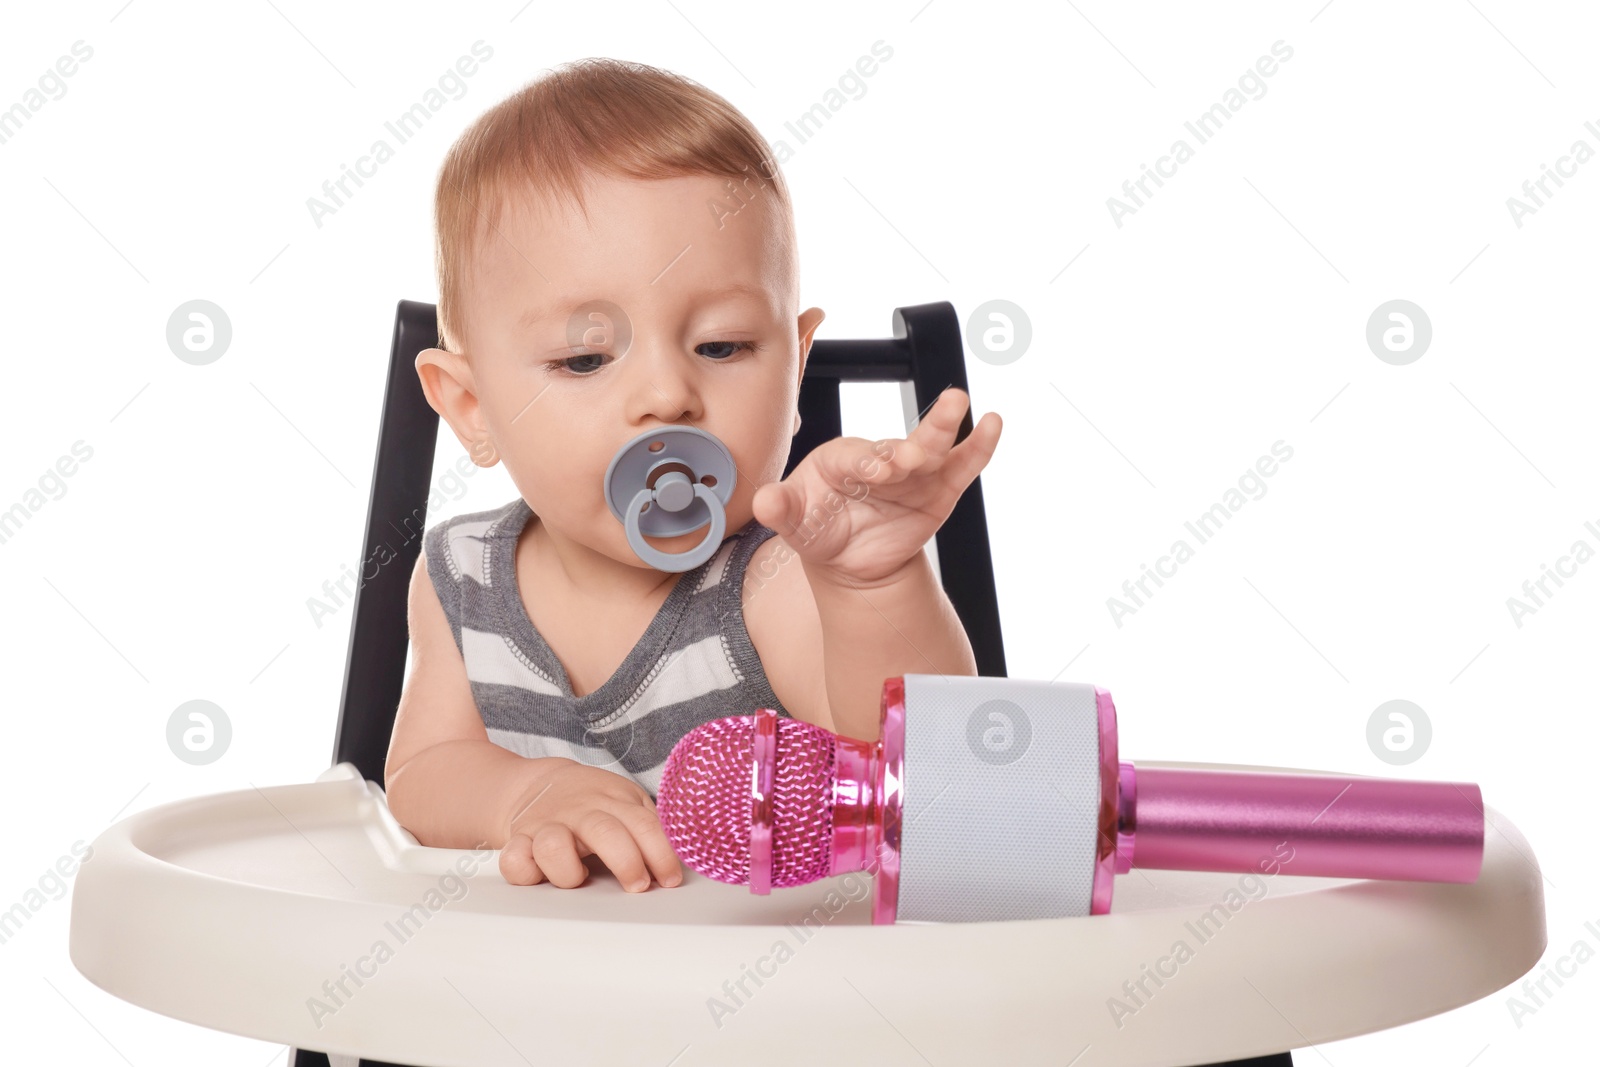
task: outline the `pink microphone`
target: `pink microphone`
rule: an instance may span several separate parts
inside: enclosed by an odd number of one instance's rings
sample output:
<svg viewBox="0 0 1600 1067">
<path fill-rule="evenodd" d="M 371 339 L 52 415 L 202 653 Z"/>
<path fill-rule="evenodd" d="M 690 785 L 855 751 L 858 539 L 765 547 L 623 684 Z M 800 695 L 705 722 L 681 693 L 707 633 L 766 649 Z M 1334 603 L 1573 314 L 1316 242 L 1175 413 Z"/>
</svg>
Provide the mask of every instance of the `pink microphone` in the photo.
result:
<svg viewBox="0 0 1600 1067">
<path fill-rule="evenodd" d="M 1482 861 L 1485 816 L 1478 785 L 1348 776 L 1144 768 L 1117 759 L 1116 712 L 1109 693 L 1097 686 L 984 677 L 909 674 L 885 679 L 878 742 L 859 741 L 766 710 L 706 722 L 683 736 L 667 759 L 656 797 L 657 813 L 676 854 L 695 872 L 760 893 L 860 870 L 874 873 L 873 923 L 976 921 L 1105 914 L 1110 910 L 1113 876 L 1137 867 L 1468 883 L 1477 880 Z"/>
</svg>

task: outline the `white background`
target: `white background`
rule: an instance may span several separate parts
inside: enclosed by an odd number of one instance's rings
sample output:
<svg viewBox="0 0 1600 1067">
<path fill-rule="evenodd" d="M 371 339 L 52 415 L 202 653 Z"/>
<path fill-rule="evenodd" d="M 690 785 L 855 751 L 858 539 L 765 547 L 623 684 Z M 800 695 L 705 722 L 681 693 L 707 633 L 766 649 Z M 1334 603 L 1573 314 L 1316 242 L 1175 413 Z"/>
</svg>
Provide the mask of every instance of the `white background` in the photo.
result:
<svg viewBox="0 0 1600 1067">
<path fill-rule="evenodd" d="M 22 502 L 78 440 L 94 452 L 0 548 L 9 715 L 0 795 L 11 818 L 0 864 L 0 909 L 18 902 L 63 855 L 131 813 L 190 796 L 310 780 L 329 764 L 350 612 L 314 624 L 306 602 L 358 561 L 395 301 L 435 300 L 430 209 L 437 166 L 460 129 L 546 68 L 591 54 L 641 60 L 701 80 L 788 147 L 803 265 L 802 304 L 827 310 L 821 337 L 887 336 L 893 307 L 948 299 L 964 317 L 990 298 L 1014 301 L 1031 319 L 1031 348 L 1006 366 L 968 356 L 976 413 L 1000 411 L 1005 433 L 984 481 L 1011 676 L 1098 682 L 1118 699 L 1124 757 L 1268 764 L 1481 783 L 1486 802 L 1522 829 L 1543 867 L 1550 949 L 1539 969 L 1598 937 L 1592 831 L 1599 560 L 1585 565 L 1518 627 L 1506 602 L 1581 539 L 1600 549 L 1595 417 L 1594 256 L 1600 161 L 1588 162 L 1518 227 L 1505 202 L 1600 122 L 1592 11 L 1505 3 L 1227 5 L 1225 10 L 987 2 L 767 5 L 720 3 L 394 5 L 334 8 L 292 0 L 228 5 L 118 1 L 11 10 L 0 43 L 0 108 L 11 107 L 80 39 L 94 54 L 0 151 L 8 331 L 0 511 Z M 176 1022 L 104 994 L 66 956 L 70 900 L 60 895 L 0 947 L 8 1052 L 74 1063 L 278 1064 L 284 1048 Z M 1586 963 L 1519 1028 L 1504 990 L 1441 1017 L 1295 1054 L 1301 1064 L 1519 1064 L 1587 1059 L 1600 964 Z M 319 229 L 305 204 L 481 38 L 495 50 L 465 89 Z M 1138 613 L 1115 624 L 1106 604 L 1281 439 L 1294 456 Z M 179 361 L 165 343 L 168 315 L 196 297 L 219 303 L 235 331 L 226 356 L 205 367 Z M 225 758 L 194 768 L 167 750 L 166 720 L 192 698 L 224 707 L 235 733 Z M 1380 361 L 1364 340 L 1372 310 L 1397 297 L 1418 303 L 1432 320 L 1432 346 L 1408 366 Z M 1421 705 L 1434 728 L 1427 753 L 1403 768 L 1379 761 L 1365 735 L 1374 708 L 1399 697 Z M 1207 144 L 1184 131 L 1281 39 L 1294 54 Z M 882 39 L 894 53 L 807 143 L 786 130 Z M 1119 228 L 1106 202 L 1182 136 L 1196 155 Z M 904 433 L 891 387 L 852 389 L 845 432 L 873 437 Z M 473 477 L 449 512 L 496 507 L 515 493 L 500 469 Z M 442 431 L 440 460 L 462 454 Z"/>
</svg>

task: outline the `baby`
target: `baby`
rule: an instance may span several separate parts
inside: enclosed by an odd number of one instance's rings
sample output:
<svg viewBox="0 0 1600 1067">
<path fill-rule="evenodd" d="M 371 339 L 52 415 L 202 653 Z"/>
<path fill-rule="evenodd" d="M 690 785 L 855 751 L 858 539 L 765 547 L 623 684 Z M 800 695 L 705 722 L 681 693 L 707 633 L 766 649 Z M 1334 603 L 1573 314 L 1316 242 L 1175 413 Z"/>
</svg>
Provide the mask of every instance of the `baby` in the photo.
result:
<svg viewBox="0 0 1600 1067">
<path fill-rule="evenodd" d="M 923 549 L 996 449 L 1002 421 L 991 412 L 955 447 L 967 395 L 946 389 L 905 440 L 834 439 L 816 448 L 784 479 L 805 362 L 823 310 L 800 310 L 796 237 L 787 187 L 757 129 L 724 99 L 693 82 L 646 65 L 588 59 L 556 69 L 487 112 L 454 143 L 435 191 L 440 345 L 415 361 L 428 400 L 480 467 L 504 461 L 521 497 L 503 507 L 443 521 L 429 528 L 409 589 L 412 660 L 389 747 L 385 784 L 390 811 L 424 846 L 500 848 L 499 871 L 512 884 L 582 885 L 592 855 L 629 891 L 680 884 L 683 873 L 656 816 L 653 791 L 670 747 L 697 724 L 761 707 L 855 738 L 876 740 L 882 681 L 900 673 L 975 675 L 973 651 Z M 649 428 L 697 426 L 727 445 L 738 471 L 721 547 L 693 571 L 663 573 L 639 559 L 601 493 L 606 467 L 621 445 Z M 650 542 L 664 552 L 686 552 L 706 536 L 706 528 Z"/>
</svg>

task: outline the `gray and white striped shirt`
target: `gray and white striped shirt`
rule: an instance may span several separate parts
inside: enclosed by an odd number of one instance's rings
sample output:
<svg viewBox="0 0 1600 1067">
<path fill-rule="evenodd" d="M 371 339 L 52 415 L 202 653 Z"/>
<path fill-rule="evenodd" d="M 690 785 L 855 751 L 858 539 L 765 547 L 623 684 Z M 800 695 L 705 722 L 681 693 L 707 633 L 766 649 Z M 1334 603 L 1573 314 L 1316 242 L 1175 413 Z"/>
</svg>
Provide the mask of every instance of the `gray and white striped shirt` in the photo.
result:
<svg viewBox="0 0 1600 1067">
<path fill-rule="evenodd" d="M 560 756 L 611 770 L 635 781 L 654 797 L 666 758 L 678 740 L 701 723 L 766 707 L 792 718 L 772 690 L 744 624 L 741 596 L 744 572 L 754 550 L 775 533 L 753 519 L 726 538 L 710 559 L 681 577 L 634 648 L 610 679 L 594 691 L 575 697 L 563 666 L 529 617 L 518 592 L 515 560 L 518 537 L 534 513 L 520 496 L 503 507 L 449 518 L 427 529 L 424 540 L 427 568 L 463 658 L 474 699 L 491 741 L 525 757 Z"/>
</svg>

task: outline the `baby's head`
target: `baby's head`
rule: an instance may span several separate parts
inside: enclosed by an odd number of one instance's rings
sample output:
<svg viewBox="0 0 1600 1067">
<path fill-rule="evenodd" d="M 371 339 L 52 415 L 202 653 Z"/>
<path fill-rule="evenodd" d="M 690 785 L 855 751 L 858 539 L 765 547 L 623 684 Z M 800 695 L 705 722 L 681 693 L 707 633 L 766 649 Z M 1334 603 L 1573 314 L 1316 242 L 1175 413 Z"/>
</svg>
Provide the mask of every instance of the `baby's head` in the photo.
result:
<svg viewBox="0 0 1600 1067">
<path fill-rule="evenodd" d="M 441 348 L 421 352 L 416 364 L 429 400 L 480 467 L 504 460 L 517 489 L 553 537 L 643 567 L 605 501 L 601 482 L 618 447 L 650 428 L 688 424 L 713 434 L 731 450 L 737 469 L 736 488 L 725 509 L 729 534 L 751 519 L 754 490 L 781 477 L 798 423 L 798 391 L 813 334 L 824 313 L 815 307 L 800 314 L 796 238 L 786 184 L 760 133 L 727 101 L 690 80 L 640 64 L 591 59 L 559 67 L 485 113 L 455 143 L 441 168 L 435 203 Z M 694 548 L 705 528 L 651 543 L 667 553 Z"/>
</svg>

